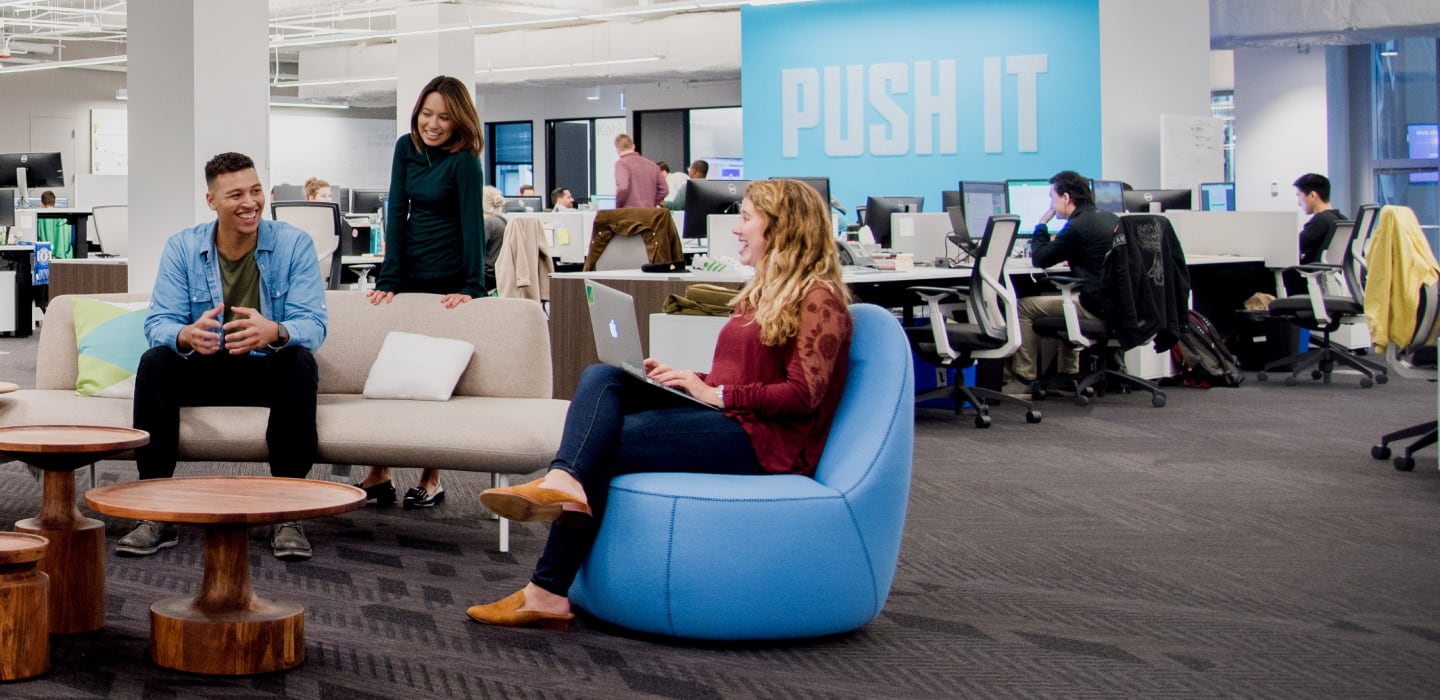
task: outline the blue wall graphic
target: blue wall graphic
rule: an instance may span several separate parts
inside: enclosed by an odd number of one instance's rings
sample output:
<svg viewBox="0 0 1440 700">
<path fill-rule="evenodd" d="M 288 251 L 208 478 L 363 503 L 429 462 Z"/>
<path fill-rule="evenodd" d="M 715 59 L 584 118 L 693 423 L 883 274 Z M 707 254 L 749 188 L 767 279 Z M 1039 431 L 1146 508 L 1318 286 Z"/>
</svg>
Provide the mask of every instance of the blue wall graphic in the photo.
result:
<svg viewBox="0 0 1440 700">
<path fill-rule="evenodd" d="M 780 176 L 830 176 L 832 194 L 851 211 L 869 194 L 925 195 L 925 212 L 940 212 L 939 195 L 962 179 L 1046 178 L 1065 168 L 1097 178 L 1101 170 L 1098 0 L 827 0 L 820 2 L 771 6 L 747 6 L 742 9 L 742 100 L 744 108 L 744 166 L 749 180 Z"/>
</svg>

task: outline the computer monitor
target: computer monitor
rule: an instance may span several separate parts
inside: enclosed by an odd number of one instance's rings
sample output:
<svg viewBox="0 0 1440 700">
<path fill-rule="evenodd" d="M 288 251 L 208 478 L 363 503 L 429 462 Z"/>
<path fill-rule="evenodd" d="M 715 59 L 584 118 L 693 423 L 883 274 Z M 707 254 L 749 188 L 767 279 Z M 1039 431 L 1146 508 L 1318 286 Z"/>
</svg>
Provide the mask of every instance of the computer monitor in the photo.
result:
<svg viewBox="0 0 1440 700">
<path fill-rule="evenodd" d="M 10 227 L 15 226 L 15 189 L 0 189 L 0 227 Z"/>
<path fill-rule="evenodd" d="M 737 214 L 750 181 L 740 180 L 689 179 L 686 183 L 683 238 L 692 239 L 706 239 L 708 235 L 708 216 L 715 214 Z"/>
<path fill-rule="evenodd" d="M 1407 124 L 1407 135 L 1408 157 L 1413 160 L 1431 160 L 1440 158 L 1440 124 L 1434 123 L 1420 123 L 1418 124 Z M 1440 172 L 1433 169 L 1426 171 L 1409 173 L 1408 179 L 1410 183 L 1415 184 L 1440 182 Z"/>
<path fill-rule="evenodd" d="M 1005 183 L 1001 182 L 975 181 L 960 181 L 958 193 L 966 224 L 972 237 L 978 237 L 982 235 L 990 216 L 1008 213 L 1008 203 Z"/>
<path fill-rule="evenodd" d="M 779 176 L 770 178 L 772 180 L 795 180 L 809 185 L 819 193 L 823 202 L 825 202 L 828 211 L 829 203 L 831 198 L 830 191 L 830 183 L 828 177 L 788 177 Z"/>
<path fill-rule="evenodd" d="M 538 212 L 543 211 L 543 204 L 541 198 L 537 196 L 527 196 L 521 197 L 518 196 L 514 197 L 506 197 L 503 212 Z"/>
<path fill-rule="evenodd" d="M 703 158 L 709 163 L 708 179 L 717 180 L 742 180 L 744 176 L 743 158 L 717 157 Z"/>
<path fill-rule="evenodd" d="M 920 213 L 923 209 L 924 196 L 868 196 L 866 206 L 865 223 L 870 229 L 876 243 L 883 248 L 891 248 L 891 215 L 897 213 Z"/>
<path fill-rule="evenodd" d="M 1158 204 L 1160 211 L 1177 210 L 1188 210 L 1192 208 L 1192 194 L 1190 189 L 1152 189 L 1150 190 L 1128 190 L 1123 193 L 1124 211 L 1129 212 L 1147 212 L 1151 210 L 1151 204 Z"/>
<path fill-rule="evenodd" d="M 1124 182 L 1119 181 L 1092 180 L 1090 184 L 1095 205 L 1098 210 L 1117 214 L 1124 212 L 1123 201 Z"/>
<path fill-rule="evenodd" d="M 953 207 L 959 207 L 963 208 L 963 203 L 961 198 L 961 194 L 959 190 L 942 190 L 940 199 L 942 211 L 948 212 Z"/>
<path fill-rule="evenodd" d="M 57 152 L 49 153 L 0 153 L 0 187 L 11 188 L 21 188 L 17 175 L 17 168 L 26 168 L 26 181 L 29 188 L 52 188 L 65 186 L 61 154 Z"/>
<path fill-rule="evenodd" d="M 1014 214 L 1020 217 L 1022 230 L 1032 230 L 1039 223 L 1045 212 L 1051 208 L 1051 185 L 1048 180 L 1014 179 L 1005 182 L 1008 205 L 1008 213 Z M 1047 223 L 1047 228 L 1052 231 L 1059 231 L 1067 222 L 1057 216 Z"/>
<path fill-rule="evenodd" d="M 351 190 L 347 213 L 363 214 L 384 213 L 385 205 L 389 190 L 356 188 Z M 345 203 L 341 202 L 343 208 Z"/>
<path fill-rule="evenodd" d="M 304 190 L 303 185 L 280 184 L 272 186 L 271 193 L 271 202 L 282 202 L 305 201 Z"/>
<path fill-rule="evenodd" d="M 1235 184 L 1231 182 L 1219 182 L 1217 183 L 1202 183 L 1199 187 L 1201 198 L 1201 211 L 1236 211 L 1235 194 Z"/>
<path fill-rule="evenodd" d="M 342 211 L 348 210 L 350 199 L 350 188 L 340 187 L 332 185 L 331 188 L 332 202 L 340 205 Z"/>
</svg>

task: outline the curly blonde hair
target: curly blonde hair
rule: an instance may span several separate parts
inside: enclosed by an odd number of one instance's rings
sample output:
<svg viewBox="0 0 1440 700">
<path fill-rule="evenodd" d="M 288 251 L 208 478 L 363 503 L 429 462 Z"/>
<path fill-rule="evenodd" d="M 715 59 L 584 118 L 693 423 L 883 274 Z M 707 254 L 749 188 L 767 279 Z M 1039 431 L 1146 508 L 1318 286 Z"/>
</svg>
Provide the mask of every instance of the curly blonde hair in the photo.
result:
<svg viewBox="0 0 1440 700">
<path fill-rule="evenodd" d="M 499 189 L 493 186 L 486 185 L 482 189 L 482 206 L 485 216 L 501 213 L 505 205 L 505 198 Z"/>
<path fill-rule="evenodd" d="M 828 205 L 814 188 L 794 180 L 753 181 L 746 190 L 745 198 L 763 219 L 765 226 L 765 250 L 756 265 L 756 275 L 738 294 L 734 303 L 737 311 L 750 314 L 759 327 L 762 344 L 772 347 L 782 345 L 798 334 L 802 301 L 816 284 L 827 285 L 845 304 L 850 302 L 850 294 L 843 281 L 836 243 L 830 232 Z"/>
</svg>

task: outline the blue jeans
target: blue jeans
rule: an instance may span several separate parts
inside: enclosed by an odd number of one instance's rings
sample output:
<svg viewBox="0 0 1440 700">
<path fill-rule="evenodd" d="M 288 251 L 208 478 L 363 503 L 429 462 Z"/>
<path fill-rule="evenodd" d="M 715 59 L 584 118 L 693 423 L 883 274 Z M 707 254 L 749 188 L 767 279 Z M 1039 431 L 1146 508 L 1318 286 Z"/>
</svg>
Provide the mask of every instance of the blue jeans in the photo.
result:
<svg viewBox="0 0 1440 700">
<path fill-rule="evenodd" d="M 593 516 L 581 525 L 552 525 L 544 551 L 535 568 L 530 581 L 547 591 L 565 596 L 589 553 L 602 520 L 611 479 L 622 474 L 642 472 L 675 472 L 753 475 L 763 473 L 748 436 L 738 421 L 727 417 L 721 412 L 704 408 L 645 383 L 613 366 L 598 364 L 585 369 L 567 413 L 561 443 L 551 467 L 569 473 L 583 485 Z"/>
</svg>

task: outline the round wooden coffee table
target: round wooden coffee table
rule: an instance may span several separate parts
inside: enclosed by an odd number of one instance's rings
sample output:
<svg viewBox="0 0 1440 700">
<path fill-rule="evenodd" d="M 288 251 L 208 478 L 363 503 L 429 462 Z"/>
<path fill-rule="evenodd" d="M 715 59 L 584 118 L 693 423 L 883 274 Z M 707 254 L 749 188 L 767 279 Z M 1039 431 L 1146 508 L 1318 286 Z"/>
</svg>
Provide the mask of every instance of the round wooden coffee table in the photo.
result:
<svg viewBox="0 0 1440 700">
<path fill-rule="evenodd" d="M 0 394 L 11 393 L 20 390 L 19 386 L 13 383 L 5 382 L 0 382 Z"/>
<path fill-rule="evenodd" d="M 87 632 L 103 628 L 105 618 L 104 527 L 102 522 L 82 515 L 76 506 L 74 470 L 105 458 L 148 443 L 149 433 L 135 429 L 92 426 L 0 426 L 0 455 L 44 470 L 42 505 L 36 517 L 17 521 L 16 532 L 40 535 L 49 540 L 49 551 L 38 567 L 49 576 L 49 606 L 50 632 L 60 634 Z"/>
<path fill-rule="evenodd" d="M 97 488 L 86 493 L 85 502 L 95 511 L 123 518 L 203 525 L 205 529 L 204 571 L 200 592 L 193 598 L 171 598 L 155 603 L 151 609 L 151 657 L 158 665 L 183 671 L 217 675 L 241 675 L 286 670 L 304 662 L 303 607 L 295 603 L 267 601 L 256 596 L 252 587 L 248 555 L 248 527 L 325 516 L 362 508 L 367 494 L 359 488 L 334 482 L 272 477 L 218 476 L 142 480 Z"/>
</svg>

